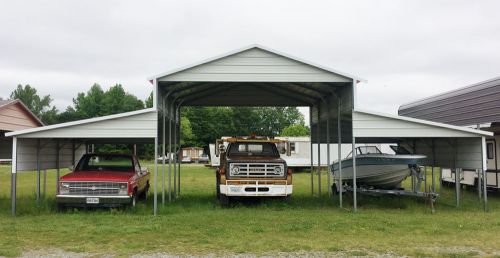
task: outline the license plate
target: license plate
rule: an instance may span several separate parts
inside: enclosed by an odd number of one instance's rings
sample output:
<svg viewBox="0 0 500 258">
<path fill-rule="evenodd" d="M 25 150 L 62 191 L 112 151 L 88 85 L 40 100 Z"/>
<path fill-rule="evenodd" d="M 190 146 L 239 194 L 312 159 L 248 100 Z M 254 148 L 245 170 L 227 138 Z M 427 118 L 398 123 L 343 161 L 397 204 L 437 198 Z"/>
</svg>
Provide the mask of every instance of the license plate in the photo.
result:
<svg viewBox="0 0 500 258">
<path fill-rule="evenodd" d="M 91 197 L 87 198 L 86 199 L 86 203 L 89 204 L 99 204 L 99 198 Z"/>
<path fill-rule="evenodd" d="M 240 192 L 240 187 L 230 187 L 230 191 L 234 193 Z"/>
</svg>

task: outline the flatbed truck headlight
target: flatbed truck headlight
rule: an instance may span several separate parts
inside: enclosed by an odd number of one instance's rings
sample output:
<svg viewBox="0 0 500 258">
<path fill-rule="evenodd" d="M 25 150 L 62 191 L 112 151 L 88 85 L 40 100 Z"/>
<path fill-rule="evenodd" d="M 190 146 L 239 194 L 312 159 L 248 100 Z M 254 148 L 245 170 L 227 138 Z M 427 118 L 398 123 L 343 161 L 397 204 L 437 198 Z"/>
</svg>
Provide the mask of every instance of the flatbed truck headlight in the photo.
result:
<svg viewBox="0 0 500 258">
<path fill-rule="evenodd" d="M 232 174 L 236 175 L 237 174 L 239 173 L 239 167 L 235 166 L 233 166 L 233 168 L 231 170 Z"/>
<path fill-rule="evenodd" d="M 278 166 L 274 168 L 274 173 L 278 175 L 282 173 L 282 168 L 279 166 Z"/>
</svg>

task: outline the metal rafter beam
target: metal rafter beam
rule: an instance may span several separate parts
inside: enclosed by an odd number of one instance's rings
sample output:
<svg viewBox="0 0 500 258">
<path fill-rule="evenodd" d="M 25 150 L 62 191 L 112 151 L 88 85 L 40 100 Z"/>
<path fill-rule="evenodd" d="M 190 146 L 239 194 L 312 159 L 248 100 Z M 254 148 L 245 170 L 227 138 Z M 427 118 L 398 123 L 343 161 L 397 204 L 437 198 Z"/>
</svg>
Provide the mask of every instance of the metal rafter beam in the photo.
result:
<svg viewBox="0 0 500 258">
<path fill-rule="evenodd" d="M 264 91 L 272 92 L 272 93 L 284 95 L 287 97 L 292 99 L 300 103 L 304 104 L 304 106 L 308 106 L 313 104 L 314 100 L 307 97 L 306 98 L 305 96 L 306 100 L 304 100 L 304 96 L 302 94 L 302 98 L 297 95 L 294 94 L 296 93 L 285 92 L 281 92 L 278 90 L 270 88 L 272 87 L 267 87 L 267 88 L 262 85 L 252 85 L 255 87 Z"/>
</svg>

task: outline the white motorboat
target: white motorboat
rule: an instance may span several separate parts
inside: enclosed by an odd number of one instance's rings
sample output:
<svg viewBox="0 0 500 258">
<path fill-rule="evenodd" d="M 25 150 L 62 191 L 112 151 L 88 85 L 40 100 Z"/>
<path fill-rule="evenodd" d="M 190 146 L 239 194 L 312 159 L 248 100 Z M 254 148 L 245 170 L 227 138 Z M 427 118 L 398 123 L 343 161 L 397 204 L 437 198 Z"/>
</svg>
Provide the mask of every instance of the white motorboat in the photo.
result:
<svg viewBox="0 0 500 258">
<path fill-rule="evenodd" d="M 364 146 L 356 148 L 356 177 L 357 185 L 371 188 L 384 189 L 393 189 L 400 188 L 403 180 L 411 174 L 411 169 L 417 167 L 421 160 L 427 157 L 423 155 L 403 154 L 388 154 L 382 153 L 376 146 Z M 342 160 L 342 179 L 344 184 L 352 185 L 353 176 L 352 163 L 352 151 L 346 158 Z M 335 180 L 338 181 L 340 177 L 337 161 L 331 165 L 331 170 L 334 174 Z"/>
</svg>

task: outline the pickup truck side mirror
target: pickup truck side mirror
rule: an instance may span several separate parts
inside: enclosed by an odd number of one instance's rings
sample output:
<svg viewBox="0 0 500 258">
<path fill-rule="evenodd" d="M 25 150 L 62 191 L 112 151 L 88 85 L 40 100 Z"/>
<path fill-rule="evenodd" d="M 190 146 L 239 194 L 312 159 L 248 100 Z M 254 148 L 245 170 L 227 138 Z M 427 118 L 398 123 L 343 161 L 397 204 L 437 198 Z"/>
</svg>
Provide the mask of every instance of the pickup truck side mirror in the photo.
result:
<svg viewBox="0 0 500 258">
<path fill-rule="evenodd" d="M 146 168 L 141 168 L 138 174 L 142 176 L 143 175 L 147 174 L 148 173 L 148 169 Z"/>
<path fill-rule="evenodd" d="M 287 142 L 286 153 L 287 156 L 291 156 L 291 143 L 289 142 Z"/>
<path fill-rule="evenodd" d="M 69 171 L 74 171 L 74 165 L 71 165 L 68 167 Z"/>
</svg>

